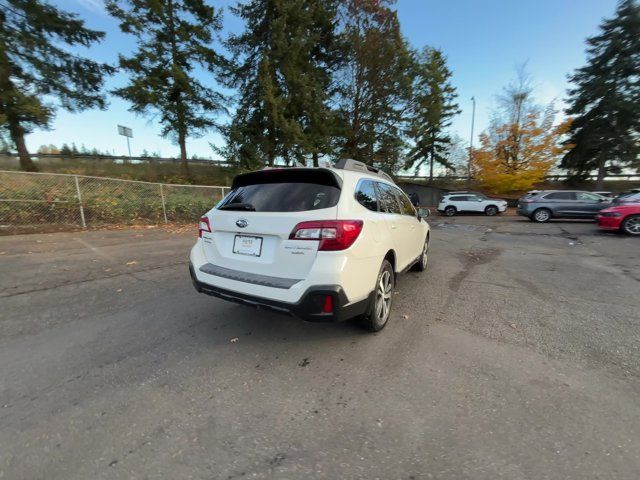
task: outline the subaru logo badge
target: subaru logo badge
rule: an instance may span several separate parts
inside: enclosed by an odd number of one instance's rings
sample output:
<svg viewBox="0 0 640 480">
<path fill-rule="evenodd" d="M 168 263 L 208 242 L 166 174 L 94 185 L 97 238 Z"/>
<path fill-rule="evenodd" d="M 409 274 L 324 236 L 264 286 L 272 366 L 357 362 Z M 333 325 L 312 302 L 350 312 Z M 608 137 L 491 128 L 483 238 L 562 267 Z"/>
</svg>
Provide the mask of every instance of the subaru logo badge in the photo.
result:
<svg viewBox="0 0 640 480">
<path fill-rule="evenodd" d="M 240 228 L 244 228 L 247 227 L 248 223 L 249 222 L 245 219 L 241 218 L 236 221 L 236 225 Z"/>
</svg>

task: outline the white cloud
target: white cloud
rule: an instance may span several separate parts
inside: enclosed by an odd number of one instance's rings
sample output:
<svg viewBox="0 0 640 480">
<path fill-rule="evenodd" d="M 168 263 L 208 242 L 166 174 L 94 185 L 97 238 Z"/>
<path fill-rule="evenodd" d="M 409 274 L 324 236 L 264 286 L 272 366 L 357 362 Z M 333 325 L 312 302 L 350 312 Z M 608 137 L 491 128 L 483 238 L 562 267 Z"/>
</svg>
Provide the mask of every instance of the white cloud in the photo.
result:
<svg viewBox="0 0 640 480">
<path fill-rule="evenodd" d="M 105 14 L 106 16 L 106 12 L 103 0 L 76 0 L 80 5 L 86 9 L 96 13 Z"/>
</svg>

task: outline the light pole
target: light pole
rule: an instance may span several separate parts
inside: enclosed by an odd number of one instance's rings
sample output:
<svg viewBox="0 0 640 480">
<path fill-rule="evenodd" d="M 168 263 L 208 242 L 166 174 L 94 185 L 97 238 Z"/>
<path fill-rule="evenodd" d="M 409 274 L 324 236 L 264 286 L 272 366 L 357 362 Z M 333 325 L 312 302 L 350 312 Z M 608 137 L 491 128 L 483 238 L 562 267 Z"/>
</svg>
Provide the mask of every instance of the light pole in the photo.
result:
<svg viewBox="0 0 640 480">
<path fill-rule="evenodd" d="M 467 180 L 468 188 L 472 187 L 471 186 L 471 169 L 473 150 L 473 145 L 474 127 L 475 115 L 476 105 L 475 96 L 471 97 L 472 103 L 472 113 L 471 130 L 470 141 L 469 154 L 468 165 Z"/>
</svg>

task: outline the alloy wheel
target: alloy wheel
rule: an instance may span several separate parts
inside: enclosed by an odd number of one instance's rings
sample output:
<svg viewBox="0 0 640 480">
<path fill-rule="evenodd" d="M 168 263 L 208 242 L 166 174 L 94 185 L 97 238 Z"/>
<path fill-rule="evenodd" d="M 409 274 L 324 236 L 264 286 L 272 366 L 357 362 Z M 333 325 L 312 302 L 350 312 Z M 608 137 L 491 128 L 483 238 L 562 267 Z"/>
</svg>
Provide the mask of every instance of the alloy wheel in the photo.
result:
<svg viewBox="0 0 640 480">
<path fill-rule="evenodd" d="M 489 216 L 493 216 L 497 214 L 497 208 L 495 207 L 487 207 L 487 210 L 486 208 L 485 213 Z"/>
<path fill-rule="evenodd" d="M 624 225 L 624 230 L 628 233 L 632 235 L 640 235 L 640 216 L 634 216 L 625 220 Z"/>
<path fill-rule="evenodd" d="M 428 241 L 426 241 L 424 246 L 423 249 L 421 261 L 424 269 L 425 266 L 426 267 L 428 260 Z"/>
<path fill-rule="evenodd" d="M 393 283 L 391 274 L 388 270 L 384 270 L 381 275 L 377 286 L 376 293 L 375 313 L 378 324 L 382 325 L 387 322 L 391 307 Z"/>
<path fill-rule="evenodd" d="M 540 222 L 544 222 L 548 221 L 550 217 L 550 213 L 546 210 L 543 209 L 536 211 L 534 215 L 536 221 Z"/>
</svg>

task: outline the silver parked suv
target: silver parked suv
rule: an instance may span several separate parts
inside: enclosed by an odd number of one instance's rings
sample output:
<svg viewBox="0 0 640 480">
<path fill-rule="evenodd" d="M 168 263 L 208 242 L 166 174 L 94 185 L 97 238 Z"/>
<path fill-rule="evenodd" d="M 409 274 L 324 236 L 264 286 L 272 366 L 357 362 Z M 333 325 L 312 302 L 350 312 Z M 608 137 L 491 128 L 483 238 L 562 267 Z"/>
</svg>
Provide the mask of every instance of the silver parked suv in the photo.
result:
<svg viewBox="0 0 640 480">
<path fill-rule="evenodd" d="M 593 219 L 601 209 L 608 207 L 610 204 L 610 199 L 592 192 L 580 191 L 554 190 L 543 190 L 530 192 L 519 200 L 517 211 L 518 214 L 526 217 L 536 222 L 546 222 L 553 218 L 584 218 Z"/>
</svg>

